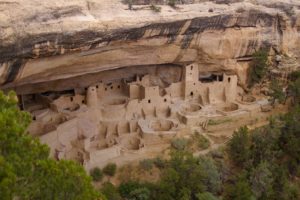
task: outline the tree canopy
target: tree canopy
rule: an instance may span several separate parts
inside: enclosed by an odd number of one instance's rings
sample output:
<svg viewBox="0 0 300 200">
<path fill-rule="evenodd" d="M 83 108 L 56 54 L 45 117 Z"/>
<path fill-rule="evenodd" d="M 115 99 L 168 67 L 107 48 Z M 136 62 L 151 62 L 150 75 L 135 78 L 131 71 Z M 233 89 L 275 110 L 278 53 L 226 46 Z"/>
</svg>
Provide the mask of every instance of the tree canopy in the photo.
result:
<svg viewBox="0 0 300 200">
<path fill-rule="evenodd" d="M 25 132 L 31 120 L 30 114 L 19 110 L 15 93 L 11 92 L 7 95 L 0 91 L 0 195 L 1 199 L 8 200 L 16 198 L 23 200 L 30 199 L 61 200 L 59 199 L 80 200 L 93 200 L 98 198 L 98 194 L 93 187 L 91 183 L 91 179 L 80 165 L 72 161 L 57 161 L 49 158 L 49 148 L 45 145 L 41 144 L 37 138 L 34 138 Z"/>
</svg>

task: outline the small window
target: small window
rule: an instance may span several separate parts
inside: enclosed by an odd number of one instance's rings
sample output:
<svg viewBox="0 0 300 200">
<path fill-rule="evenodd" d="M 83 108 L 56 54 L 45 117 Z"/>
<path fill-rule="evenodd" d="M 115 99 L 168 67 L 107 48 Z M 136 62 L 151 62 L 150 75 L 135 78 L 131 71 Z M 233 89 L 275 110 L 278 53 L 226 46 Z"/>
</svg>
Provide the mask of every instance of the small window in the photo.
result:
<svg viewBox="0 0 300 200">
<path fill-rule="evenodd" d="M 191 67 L 191 70 L 193 70 L 193 64 Z"/>
<path fill-rule="evenodd" d="M 113 86 L 111 86 L 111 89 L 113 89 Z"/>
<path fill-rule="evenodd" d="M 149 98 L 148 103 L 151 103 L 151 100 Z"/>
<path fill-rule="evenodd" d="M 82 100 L 82 104 L 86 103 L 85 102 L 85 100 Z"/>
<path fill-rule="evenodd" d="M 95 91 L 94 87 L 91 91 Z"/>
<path fill-rule="evenodd" d="M 87 91 L 87 88 L 84 89 Z"/>
<path fill-rule="evenodd" d="M 196 83 L 193 83 L 193 85 L 196 85 Z"/>
<path fill-rule="evenodd" d="M 232 81 L 231 80 L 230 76 L 228 79 L 228 82 Z"/>
<path fill-rule="evenodd" d="M 192 96 L 195 94 L 192 92 L 189 94 Z"/>
<path fill-rule="evenodd" d="M 97 84 L 96 86 L 97 90 L 99 87 Z"/>
<path fill-rule="evenodd" d="M 105 91 L 107 91 L 107 88 L 105 88 Z"/>
<path fill-rule="evenodd" d="M 167 102 L 167 99 L 165 97 L 164 102 Z"/>
<path fill-rule="evenodd" d="M 120 89 L 120 85 L 118 85 L 118 89 Z"/>
<path fill-rule="evenodd" d="M 70 97 L 70 101 L 73 102 L 74 98 L 73 100 L 73 97 Z"/>
<path fill-rule="evenodd" d="M 36 116 L 33 116 L 33 120 L 36 120 Z"/>
</svg>

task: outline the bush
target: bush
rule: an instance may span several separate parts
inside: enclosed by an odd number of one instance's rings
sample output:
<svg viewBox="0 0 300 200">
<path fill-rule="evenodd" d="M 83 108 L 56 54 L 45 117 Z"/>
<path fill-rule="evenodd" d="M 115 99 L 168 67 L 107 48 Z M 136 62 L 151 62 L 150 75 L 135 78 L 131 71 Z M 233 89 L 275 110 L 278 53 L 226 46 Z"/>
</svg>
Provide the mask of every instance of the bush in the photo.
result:
<svg viewBox="0 0 300 200">
<path fill-rule="evenodd" d="M 141 161 L 140 160 L 139 166 L 143 169 L 148 171 L 152 169 L 153 167 L 153 160 L 149 159 L 145 159 Z"/>
<path fill-rule="evenodd" d="M 97 181 L 101 181 L 103 177 L 103 173 L 102 170 L 97 167 L 93 168 L 90 172 L 91 177 L 92 175 L 93 181 L 99 182 Z"/>
<path fill-rule="evenodd" d="M 106 165 L 103 169 L 103 173 L 106 175 L 110 176 L 114 176 L 116 172 L 117 167 L 116 164 L 112 163 L 110 163 Z"/>
<path fill-rule="evenodd" d="M 270 91 L 271 91 L 269 95 L 270 95 L 271 99 L 271 104 L 274 105 L 276 100 L 278 100 L 279 103 L 283 103 L 285 100 L 285 93 L 283 92 L 283 88 L 276 79 L 273 79 L 271 82 L 270 87 Z"/>
<path fill-rule="evenodd" d="M 105 196 L 108 200 L 122 200 L 122 198 L 119 193 L 117 189 L 112 183 L 108 182 L 107 182 L 102 185 L 101 191 Z"/>
<path fill-rule="evenodd" d="M 217 200 L 219 199 L 212 194 L 208 192 L 203 192 L 205 193 L 200 193 L 196 195 L 197 199 L 198 200 Z"/>
<path fill-rule="evenodd" d="M 155 12 L 160 12 L 161 11 L 161 7 L 159 7 L 153 4 L 151 4 L 150 9 Z"/>
<path fill-rule="evenodd" d="M 228 142 L 229 154 L 229 155 L 231 159 L 236 165 L 241 166 L 245 165 L 245 162 L 248 160 L 250 152 L 251 140 L 249 134 L 248 128 L 246 127 L 241 127 L 239 130 L 234 132 L 232 139 Z"/>
<path fill-rule="evenodd" d="M 168 3 L 169 6 L 174 7 L 176 6 L 176 0 L 169 0 Z"/>
<path fill-rule="evenodd" d="M 267 71 L 268 63 L 268 52 L 265 50 L 259 50 L 253 54 L 253 59 L 251 63 L 250 64 L 250 86 L 252 86 L 256 83 L 260 82 L 265 76 Z"/>
<path fill-rule="evenodd" d="M 184 138 L 176 138 L 171 141 L 171 145 L 174 149 L 178 150 L 182 150 L 181 151 L 186 149 L 189 142 L 188 139 Z"/>
<path fill-rule="evenodd" d="M 136 189 L 130 192 L 128 200 L 146 200 L 150 199 L 150 192 L 148 188 L 140 188 Z"/>
<path fill-rule="evenodd" d="M 209 148 L 210 144 L 210 141 L 205 137 L 197 132 L 192 136 L 192 141 L 195 142 L 196 142 L 197 146 L 200 150 L 203 150 Z"/>
<path fill-rule="evenodd" d="M 133 191 L 142 187 L 140 183 L 135 181 L 130 181 L 126 182 L 122 182 L 119 186 L 118 190 L 120 194 L 123 198 L 127 198 L 126 199 L 130 197 L 130 193 Z"/>
<path fill-rule="evenodd" d="M 165 162 L 162 158 L 158 157 L 155 157 L 157 158 L 153 159 L 153 162 L 156 167 L 160 169 L 164 168 L 166 165 L 166 160 Z"/>
<path fill-rule="evenodd" d="M 205 156 L 200 156 L 199 159 L 199 165 L 205 172 L 203 177 L 203 181 L 207 188 L 207 191 L 212 192 L 210 193 L 216 194 L 220 191 L 222 182 L 221 181 L 221 175 L 217 167 L 215 162 L 212 158 Z"/>
</svg>

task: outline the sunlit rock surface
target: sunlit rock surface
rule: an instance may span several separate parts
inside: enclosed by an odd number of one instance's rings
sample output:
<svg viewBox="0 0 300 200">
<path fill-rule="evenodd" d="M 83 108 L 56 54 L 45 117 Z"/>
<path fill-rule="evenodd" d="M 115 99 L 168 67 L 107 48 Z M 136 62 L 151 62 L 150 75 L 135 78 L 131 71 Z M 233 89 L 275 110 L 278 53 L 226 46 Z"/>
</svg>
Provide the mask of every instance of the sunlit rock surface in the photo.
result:
<svg viewBox="0 0 300 200">
<path fill-rule="evenodd" d="M 118 0 L 78 0 L 68 1 L 54 0 L 50 1 L 26 0 L 8 0 L 0 2 L 0 83 L 2 89 L 15 89 L 20 94 L 43 92 L 51 90 L 64 90 L 79 87 L 85 87 L 100 79 L 113 79 L 140 70 L 146 70 L 151 66 L 176 66 L 198 62 L 200 71 L 234 71 L 239 77 L 239 82 L 245 82 L 248 63 L 253 52 L 260 48 L 272 49 L 271 53 L 279 53 L 297 56 L 300 45 L 300 2 L 296 0 L 280 0 L 264 1 L 260 0 L 230 1 L 190 1 L 190 4 L 178 5 L 176 9 L 166 5 L 161 5 L 161 12 L 157 13 L 153 11 L 146 5 L 133 5 L 134 10 L 129 10 L 127 5 Z M 111 69 L 120 69 L 115 71 L 110 72 Z"/>
</svg>

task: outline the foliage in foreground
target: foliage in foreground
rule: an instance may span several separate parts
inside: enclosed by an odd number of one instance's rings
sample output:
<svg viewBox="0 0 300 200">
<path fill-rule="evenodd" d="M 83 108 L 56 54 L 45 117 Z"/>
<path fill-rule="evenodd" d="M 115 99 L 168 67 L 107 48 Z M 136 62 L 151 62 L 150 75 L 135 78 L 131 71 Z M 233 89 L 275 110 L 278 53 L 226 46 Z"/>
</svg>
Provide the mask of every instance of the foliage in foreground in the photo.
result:
<svg viewBox="0 0 300 200">
<path fill-rule="evenodd" d="M 56 161 L 49 158 L 49 150 L 47 146 L 40 143 L 38 139 L 32 137 L 28 134 L 25 131 L 30 122 L 30 114 L 20 111 L 17 105 L 16 95 L 11 92 L 7 96 L 0 92 L 0 197 L 5 200 L 16 199 L 45 199 L 43 200 L 51 199 L 90 200 L 97 199 L 98 194 L 94 189 L 91 183 L 91 179 L 86 173 L 82 167 L 76 163 L 71 161 Z"/>
</svg>

